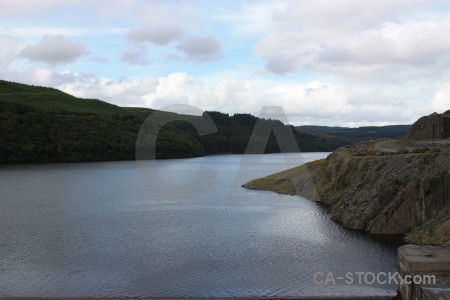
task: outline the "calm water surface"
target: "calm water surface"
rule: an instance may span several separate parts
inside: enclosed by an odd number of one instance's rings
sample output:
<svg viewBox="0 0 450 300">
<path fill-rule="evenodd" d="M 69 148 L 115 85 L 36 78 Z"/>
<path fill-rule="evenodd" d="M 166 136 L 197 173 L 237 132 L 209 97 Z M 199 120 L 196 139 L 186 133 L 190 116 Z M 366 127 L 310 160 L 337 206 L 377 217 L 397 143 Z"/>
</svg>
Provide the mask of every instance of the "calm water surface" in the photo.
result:
<svg viewBox="0 0 450 300">
<path fill-rule="evenodd" d="M 318 205 L 304 198 L 243 189 L 240 185 L 251 179 L 293 167 L 304 162 L 325 157 L 327 153 L 251 155 L 225 155 L 188 159 L 137 163 L 133 161 L 96 163 L 53 164 L 8 166 L 0 168 L 0 297 L 15 296 L 55 297 L 60 296 L 92 297 L 109 296 L 221 296 L 326 295 L 383 295 L 394 293 L 395 285 L 345 285 L 343 281 L 327 285 L 314 283 L 314 272 L 332 272 L 337 276 L 344 276 L 345 272 L 384 272 L 395 271 L 396 259 L 396 247 L 359 232 L 347 230 L 334 223 Z"/>
</svg>

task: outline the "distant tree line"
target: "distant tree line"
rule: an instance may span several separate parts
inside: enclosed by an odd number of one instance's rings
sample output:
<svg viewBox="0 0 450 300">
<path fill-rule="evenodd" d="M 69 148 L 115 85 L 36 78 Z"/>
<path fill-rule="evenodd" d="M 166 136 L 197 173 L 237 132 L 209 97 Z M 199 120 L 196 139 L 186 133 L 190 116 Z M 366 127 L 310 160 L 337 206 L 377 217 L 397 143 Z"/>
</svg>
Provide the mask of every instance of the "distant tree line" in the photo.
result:
<svg viewBox="0 0 450 300">
<path fill-rule="evenodd" d="M 317 133 L 335 137 L 338 138 L 346 143 L 354 143 L 364 141 L 372 140 L 382 138 L 405 138 L 407 132 L 411 125 L 398 125 L 376 126 L 368 126 L 355 128 L 343 127 L 314 126 L 306 125 L 304 126 L 297 126 L 296 129 L 301 132 L 308 132 L 312 131 Z"/>
</svg>

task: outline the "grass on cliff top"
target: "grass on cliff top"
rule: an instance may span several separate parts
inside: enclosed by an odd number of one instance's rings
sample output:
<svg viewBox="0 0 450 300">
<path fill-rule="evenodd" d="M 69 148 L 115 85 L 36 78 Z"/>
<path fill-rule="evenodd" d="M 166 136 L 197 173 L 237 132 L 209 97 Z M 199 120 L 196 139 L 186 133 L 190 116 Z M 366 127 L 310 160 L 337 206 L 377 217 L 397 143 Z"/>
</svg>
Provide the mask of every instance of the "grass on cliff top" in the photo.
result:
<svg viewBox="0 0 450 300">
<path fill-rule="evenodd" d="M 303 178 L 311 176 L 310 172 L 318 166 L 322 165 L 326 159 L 322 159 L 318 160 L 315 160 L 293 168 L 284 171 L 269 175 L 265 177 L 255 179 L 249 182 L 248 185 L 251 185 L 254 189 L 265 190 L 281 191 L 288 194 L 295 194 L 295 188 L 293 182 Z"/>
</svg>

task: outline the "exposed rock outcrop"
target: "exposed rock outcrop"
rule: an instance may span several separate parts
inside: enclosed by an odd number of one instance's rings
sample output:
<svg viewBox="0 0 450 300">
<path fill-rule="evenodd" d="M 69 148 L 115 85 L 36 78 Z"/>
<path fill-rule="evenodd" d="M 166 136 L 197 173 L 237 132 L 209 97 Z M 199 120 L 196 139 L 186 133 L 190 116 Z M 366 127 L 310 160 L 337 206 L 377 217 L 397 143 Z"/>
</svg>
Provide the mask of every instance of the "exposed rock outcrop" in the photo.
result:
<svg viewBox="0 0 450 300">
<path fill-rule="evenodd" d="M 420 140 L 437 139 L 450 138 L 450 109 L 442 114 L 434 113 L 427 116 L 422 117 L 413 124 L 410 128 L 407 134 L 407 139 L 412 140 Z"/>
<path fill-rule="evenodd" d="M 450 240 L 450 140 L 443 140 L 432 142 L 419 142 L 392 140 L 377 140 L 339 148 L 325 159 L 313 162 L 282 172 L 248 182 L 243 186 L 252 189 L 270 190 L 286 194 L 296 194 L 326 204 L 329 208 L 332 219 L 349 228 L 362 230 L 376 234 L 408 234 L 407 238 L 410 242 L 440 244 Z"/>
</svg>

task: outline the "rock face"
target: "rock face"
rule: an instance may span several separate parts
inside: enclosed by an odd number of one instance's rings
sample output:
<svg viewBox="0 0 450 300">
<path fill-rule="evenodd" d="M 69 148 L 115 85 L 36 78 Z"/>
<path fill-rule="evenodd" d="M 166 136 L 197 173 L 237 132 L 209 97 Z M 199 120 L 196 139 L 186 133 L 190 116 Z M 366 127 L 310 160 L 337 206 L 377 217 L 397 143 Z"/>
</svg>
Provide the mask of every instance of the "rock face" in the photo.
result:
<svg viewBox="0 0 450 300">
<path fill-rule="evenodd" d="M 407 139 L 412 140 L 422 140 L 435 139 L 450 138 L 450 109 L 442 114 L 434 113 L 423 117 L 418 120 L 412 125 L 407 134 Z"/>
<path fill-rule="evenodd" d="M 408 234 L 407 238 L 410 242 L 440 244 L 450 241 L 450 141 L 429 142 L 424 148 L 424 141 L 420 142 L 421 151 L 416 151 L 412 141 L 383 140 L 360 143 L 356 145 L 339 148 L 325 159 L 309 163 L 286 171 L 248 182 L 245 187 L 255 189 L 270 190 L 282 193 L 299 195 L 328 205 L 332 219 L 349 228 L 362 230 L 376 234 Z M 385 152 L 375 151 L 381 147 Z"/>
</svg>

